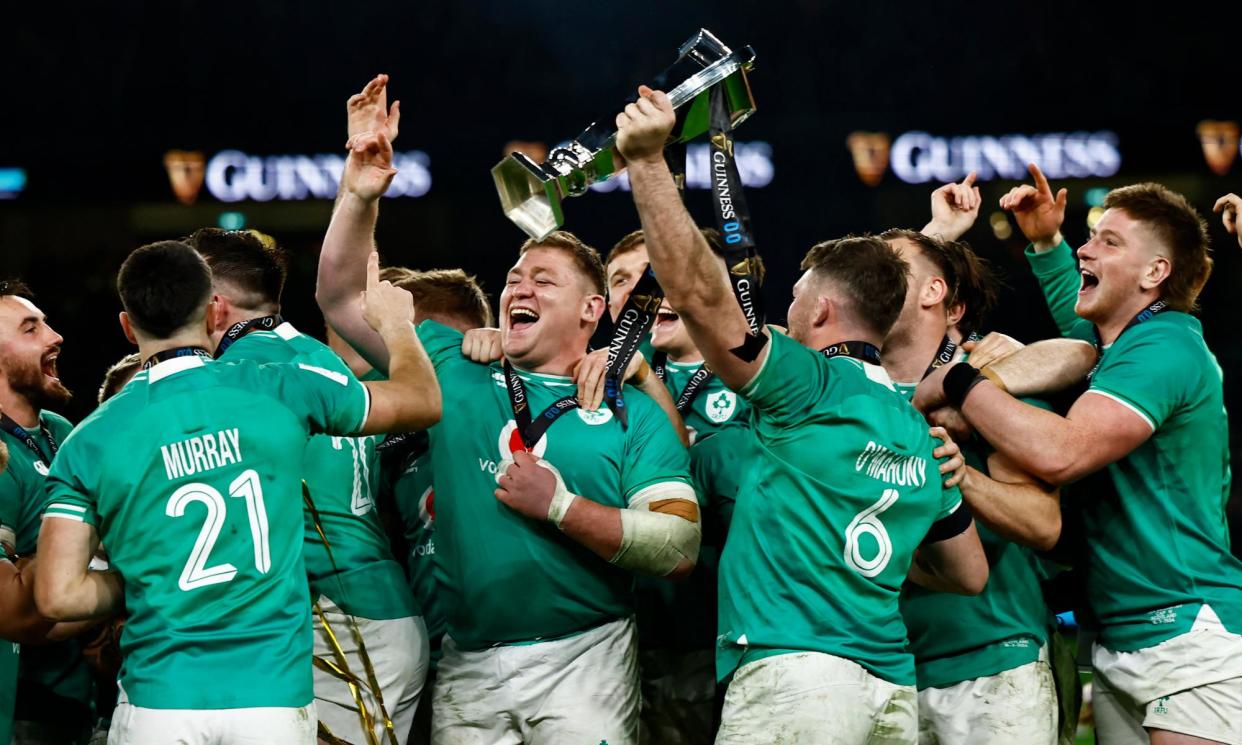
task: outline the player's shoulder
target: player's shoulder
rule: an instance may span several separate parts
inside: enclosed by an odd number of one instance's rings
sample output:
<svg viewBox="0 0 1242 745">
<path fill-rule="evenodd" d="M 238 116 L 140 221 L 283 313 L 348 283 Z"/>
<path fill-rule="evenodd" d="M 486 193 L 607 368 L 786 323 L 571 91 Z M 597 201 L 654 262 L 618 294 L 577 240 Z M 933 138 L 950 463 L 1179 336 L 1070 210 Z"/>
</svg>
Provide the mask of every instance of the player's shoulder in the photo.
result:
<svg viewBox="0 0 1242 745">
<path fill-rule="evenodd" d="M 1124 331 L 1105 356 L 1104 363 L 1108 364 L 1110 356 L 1114 359 L 1140 355 L 1144 364 L 1152 369 L 1173 368 L 1180 369 L 1188 365 L 1195 366 L 1206 361 L 1212 355 L 1203 336 L 1202 326 L 1199 320 L 1188 314 L 1175 311 L 1165 311 Z"/>
<path fill-rule="evenodd" d="M 68 434 L 74 427 L 73 423 L 62 415 L 45 409 L 41 413 L 41 418 L 45 426 L 56 436 L 62 438 Z"/>
</svg>

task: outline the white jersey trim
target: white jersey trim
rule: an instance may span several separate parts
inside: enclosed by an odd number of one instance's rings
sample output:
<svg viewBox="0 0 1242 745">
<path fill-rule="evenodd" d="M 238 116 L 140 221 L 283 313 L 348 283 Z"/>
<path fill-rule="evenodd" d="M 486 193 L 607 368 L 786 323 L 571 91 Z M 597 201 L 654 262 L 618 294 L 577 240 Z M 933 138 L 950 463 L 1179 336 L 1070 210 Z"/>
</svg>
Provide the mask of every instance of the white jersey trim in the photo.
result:
<svg viewBox="0 0 1242 745">
<path fill-rule="evenodd" d="M 1156 429 L 1156 426 L 1150 417 L 1133 404 L 1126 400 L 1114 394 L 1098 389 L 1088 389 L 1087 393 L 1093 393 L 1105 397 L 1118 403 L 1133 412 L 1141 418 L 1154 433 Z"/>
<path fill-rule="evenodd" d="M 653 501 L 667 499 L 681 499 L 697 503 L 697 497 L 693 487 L 683 482 L 677 481 L 664 481 L 647 486 L 640 490 L 627 500 L 629 509 L 645 509 L 647 504 Z"/>
<path fill-rule="evenodd" d="M 84 516 L 79 515 L 67 514 L 59 512 L 44 512 L 43 519 L 52 518 L 66 519 L 84 523 L 85 523 Z"/>
<path fill-rule="evenodd" d="M 291 340 L 302 335 L 288 322 L 283 322 L 272 331 L 278 336 L 286 341 Z"/>
<path fill-rule="evenodd" d="M 177 373 L 190 369 L 204 366 L 204 361 L 199 355 L 194 354 L 181 357 L 176 357 L 160 362 L 149 369 L 148 382 L 152 384 Z"/>
<path fill-rule="evenodd" d="M 360 382 L 360 386 L 362 390 L 364 399 L 363 406 L 363 413 L 360 421 L 355 431 L 360 432 L 365 426 L 369 418 L 371 407 L 371 395 L 369 389 L 365 383 Z"/>
</svg>

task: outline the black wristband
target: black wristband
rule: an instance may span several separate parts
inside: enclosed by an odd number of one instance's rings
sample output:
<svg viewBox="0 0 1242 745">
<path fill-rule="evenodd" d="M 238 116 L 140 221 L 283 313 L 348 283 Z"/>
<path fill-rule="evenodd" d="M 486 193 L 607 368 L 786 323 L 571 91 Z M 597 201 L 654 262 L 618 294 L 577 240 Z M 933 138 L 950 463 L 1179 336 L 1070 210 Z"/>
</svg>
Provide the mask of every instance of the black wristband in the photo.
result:
<svg viewBox="0 0 1242 745">
<path fill-rule="evenodd" d="M 960 409 L 965 399 L 974 386 L 986 380 L 973 366 L 965 362 L 959 362 L 950 369 L 943 379 L 943 389 L 947 402 L 954 407 Z"/>
</svg>

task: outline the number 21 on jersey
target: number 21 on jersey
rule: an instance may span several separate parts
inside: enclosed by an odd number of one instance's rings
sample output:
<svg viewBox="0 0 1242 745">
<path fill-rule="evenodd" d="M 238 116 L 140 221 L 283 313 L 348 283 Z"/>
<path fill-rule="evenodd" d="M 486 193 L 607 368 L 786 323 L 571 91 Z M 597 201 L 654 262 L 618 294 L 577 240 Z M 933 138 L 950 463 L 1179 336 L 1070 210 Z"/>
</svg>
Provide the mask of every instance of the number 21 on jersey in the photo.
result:
<svg viewBox="0 0 1242 745">
<path fill-rule="evenodd" d="M 190 555 L 181 573 L 178 584 L 181 590 L 189 591 L 212 585 L 231 581 L 237 575 L 237 568 L 228 562 L 207 567 L 209 555 L 214 547 L 225 521 L 227 506 L 224 498 L 218 490 L 206 483 L 192 483 L 181 486 L 171 496 L 166 507 L 166 515 L 176 518 L 183 517 L 188 504 L 200 501 L 206 508 L 206 517 Z M 229 489 L 229 496 L 244 499 L 253 541 L 255 566 L 260 574 L 267 574 L 271 565 L 267 517 L 260 480 L 255 470 L 249 468 L 231 483 Z"/>
</svg>

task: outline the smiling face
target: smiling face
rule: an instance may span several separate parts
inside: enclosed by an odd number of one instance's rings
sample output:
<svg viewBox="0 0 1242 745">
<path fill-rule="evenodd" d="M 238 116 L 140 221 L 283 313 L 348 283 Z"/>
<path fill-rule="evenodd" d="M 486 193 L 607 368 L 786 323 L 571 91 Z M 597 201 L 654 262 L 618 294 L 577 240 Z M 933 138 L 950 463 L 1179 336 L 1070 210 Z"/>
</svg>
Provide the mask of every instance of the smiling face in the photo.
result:
<svg viewBox="0 0 1242 745">
<path fill-rule="evenodd" d="M 0 296 L 0 371 L 11 390 L 27 399 L 33 407 L 40 409 L 65 403 L 71 398 L 71 392 L 60 382 L 57 365 L 63 339 L 47 324 L 45 315 L 31 301 L 18 296 Z"/>
<path fill-rule="evenodd" d="M 1143 223 L 1131 217 L 1122 210 L 1113 208 L 1106 211 L 1096 225 L 1088 242 L 1078 249 L 1081 283 L 1075 308 L 1078 315 L 1100 326 L 1113 322 L 1123 322 L 1152 300 L 1169 269 L 1169 260 L 1163 253 L 1151 230 Z"/>
<path fill-rule="evenodd" d="M 508 274 L 505 288 L 500 297 L 500 321 L 502 351 L 506 358 L 523 369 L 539 372 L 556 372 L 545 367 L 564 368 L 581 357 L 604 307 L 603 297 L 595 291 L 567 250 L 536 246 L 525 251 Z"/>
</svg>

